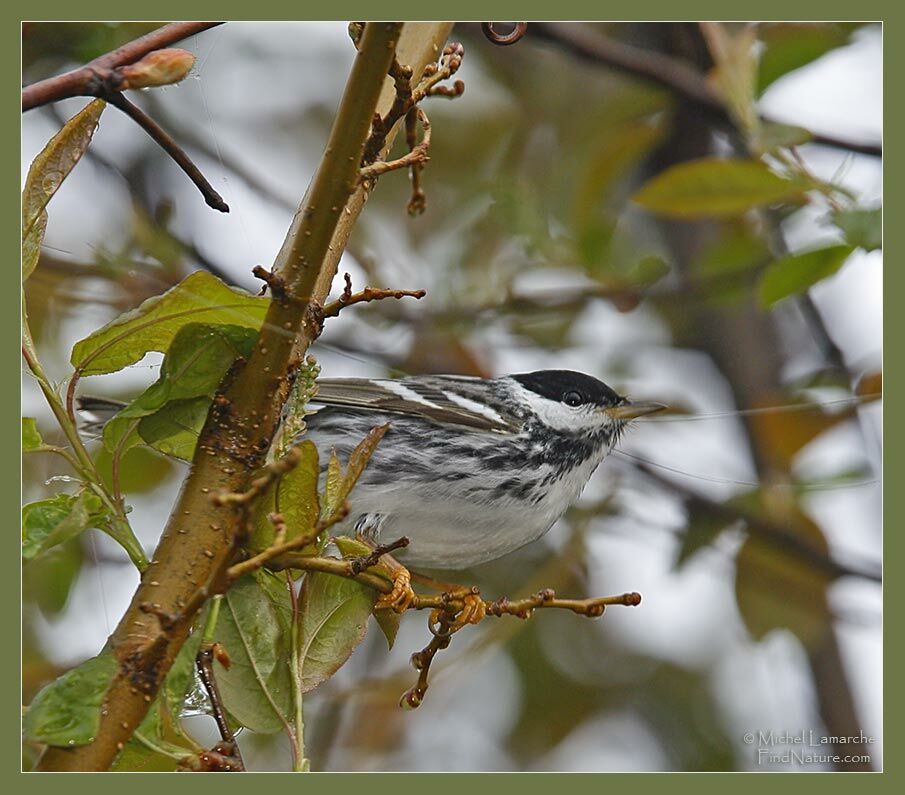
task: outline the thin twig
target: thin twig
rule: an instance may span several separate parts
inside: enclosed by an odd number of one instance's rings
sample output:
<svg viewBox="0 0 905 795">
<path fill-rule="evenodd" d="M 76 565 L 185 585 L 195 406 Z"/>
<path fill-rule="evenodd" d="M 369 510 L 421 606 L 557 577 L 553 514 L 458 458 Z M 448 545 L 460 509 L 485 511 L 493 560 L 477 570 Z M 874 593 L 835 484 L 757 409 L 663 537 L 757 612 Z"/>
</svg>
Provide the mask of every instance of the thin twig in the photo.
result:
<svg viewBox="0 0 905 795">
<path fill-rule="evenodd" d="M 327 303 L 322 309 L 322 318 L 334 317 L 338 315 L 342 309 L 353 304 L 369 302 L 388 298 L 401 299 L 405 297 L 420 299 L 426 295 L 426 291 L 422 289 L 418 290 L 395 290 L 367 287 L 357 293 L 352 293 L 351 286 L 351 276 L 345 272 L 345 288 L 343 293 L 337 300 Z"/>
<path fill-rule="evenodd" d="M 413 174 L 416 166 L 421 166 L 430 159 L 427 153 L 430 145 L 431 137 L 431 126 L 427 117 L 420 108 L 412 108 L 406 116 L 407 126 L 407 138 L 412 144 L 409 152 L 402 157 L 391 161 L 376 161 L 361 169 L 361 180 L 373 180 L 385 173 L 403 168 L 413 167 Z M 408 137 L 408 118 L 419 120 L 422 126 L 423 136 L 421 143 L 414 144 L 414 136 Z"/>
<path fill-rule="evenodd" d="M 126 114 L 142 128 L 176 163 L 186 174 L 201 193 L 207 205 L 221 212 L 229 213 L 229 207 L 220 195 L 210 184 L 184 151 L 171 136 L 143 111 L 126 98 L 122 93 L 116 92 L 104 96 L 105 100 Z"/>
<path fill-rule="evenodd" d="M 213 669 L 213 660 L 216 656 L 223 666 L 229 668 L 228 658 L 216 643 L 202 645 L 196 660 L 196 666 L 211 705 L 212 713 L 220 733 L 222 742 L 217 744 L 211 751 L 201 755 L 201 761 L 208 764 L 207 769 L 215 768 L 220 770 L 237 771 L 245 771 L 245 766 L 233 732 L 225 713 Z"/>
</svg>

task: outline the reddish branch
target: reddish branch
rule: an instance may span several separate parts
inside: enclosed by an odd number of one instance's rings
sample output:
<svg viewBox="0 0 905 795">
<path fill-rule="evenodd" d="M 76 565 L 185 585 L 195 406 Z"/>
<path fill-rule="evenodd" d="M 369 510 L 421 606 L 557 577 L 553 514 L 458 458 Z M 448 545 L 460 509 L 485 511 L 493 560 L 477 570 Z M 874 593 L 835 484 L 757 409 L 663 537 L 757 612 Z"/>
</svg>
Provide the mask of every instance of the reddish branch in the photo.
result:
<svg viewBox="0 0 905 795">
<path fill-rule="evenodd" d="M 134 65 L 143 58 L 185 38 L 224 23 L 216 22 L 182 22 L 166 25 L 111 52 L 96 58 L 80 68 L 27 86 L 22 91 L 22 112 L 68 98 L 86 96 L 103 99 L 123 112 L 145 130 L 148 134 L 177 164 L 197 187 L 208 206 L 222 212 L 229 212 L 229 207 L 174 139 L 146 114 L 127 99 L 122 92 L 130 87 L 130 79 L 134 84 Z"/>
<path fill-rule="evenodd" d="M 178 22 L 166 25 L 97 58 L 75 70 L 31 84 L 22 89 L 22 110 L 25 111 L 64 99 L 79 96 L 104 96 L 94 91 L 120 90 L 122 77 L 116 71 L 119 67 L 132 64 L 151 52 L 171 45 L 186 38 L 225 23 L 219 22 Z"/>
</svg>

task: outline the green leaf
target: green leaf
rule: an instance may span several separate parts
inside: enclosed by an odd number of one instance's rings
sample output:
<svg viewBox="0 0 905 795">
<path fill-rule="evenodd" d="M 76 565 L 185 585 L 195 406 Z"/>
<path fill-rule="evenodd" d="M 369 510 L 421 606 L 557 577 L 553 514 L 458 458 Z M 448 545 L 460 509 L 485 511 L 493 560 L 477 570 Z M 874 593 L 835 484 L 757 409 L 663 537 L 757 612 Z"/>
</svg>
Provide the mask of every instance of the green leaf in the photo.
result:
<svg viewBox="0 0 905 795">
<path fill-rule="evenodd" d="M 214 637 L 226 650 L 231 662 L 228 671 L 218 662 L 214 663 L 217 681 L 225 707 L 238 723 L 256 732 L 273 733 L 284 729 L 292 710 L 292 686 L 290 674 L 290 654 L 292 609 L 285 579 L 263 570 L 239 579 L 229 590 L 221 605 Z"/>
<path fill-rule="evenodd" d="M 828 574 L 760 537 L 750 535 L 740 549 L 736 559 L 735 591 L 739 610 L 749 632 L 754 639 L 760 640 L 775 629 L 786 629 L 795 634 L 807 649 L 822 643 L 833 618 L 826 598 L 831 579 Z M 827 541 L 819 526 L 792 504 L 783 513 L 783 526 L 800 538 L 801 542 L 824 554 L 828 551 Z"/>
<path fill-rule="evenodd" d="M 634 195 L 633 200 L 647 209 L 666 216 L 687 219 L 711 217 L 729 217 L 742 214 L 756 207 L 790 201 L 799 202 L 811 185 L 803 181 L 793 181 L 780 177 L 760 162 L 753 160 L 704 158 L 675 165 L 650 180 Z"/>
<path fill-rule="evenodd" d="M 320 507 L 318 495 L 319 461 L 317 447 L 309 440 L 305 440 L 294 446 L 300 457 L 298 464 L 274 483 L 263 497 L 256 502 L 253 513 L 254 529 L 248 547 L 254 550 L 263 550 L 272 544 L 275 529 L 267 517 L 272 512 L 281 513 L 287 526 L 286 541 L 311 533 L 320 517 Z M 314 543 L 297 551 L 304 553 L 316 553 L 318 544 Z"/>
<path fill-rule="evenodd" d="M 28 504 L 22 507 L 22 556 L 25 561 L 31 560 L 49 549 L 70 539 L 92 527 L 104 528 L 107 514 L 99 497 L 87 490 L 83 490 L 77 496 L 62 494 L 52 498 Z"/>
<path fill-rule="evenodd" d="M 882 209 L 878 207 L 873 209 L 858 208 L 835 211 L 832 215 L 832 220 L 843 232 L 847 241 L 851 246 L 861 248 L 868 252 L 882 248 Z"/>
<path fill-rule="evenodd" d="M 749 24 L 736 31 L 719 22 L 701 22 L 700 26 L 715 64 L 707 79 L 715 88 L 740 130 L 747 135 L 755 133 L 760 125 L 755 105 L 755 89 L 758 65 L 757 52 L 755 46 L 756 28 Z"/>
<path fill-rule="evenodd" d="M 77 539 L 72 539 L 50 549 L 28 563 L 27 575 L 22 579 L 23 598 L 36 603 L 41 611 L 47 615 L 58 615 L 66 606 L 71 589 L 81 570 L 83 559 L 82 547 Z"/>
<path fill-rule="evenodd" d="M 839 25 L 821 22 L 817 23 L 773 23 L 760 26 L 759 38 L 766 46 L 761 56 L 758 80 L 758 93 L 762 93 L 770 85 L 779 78 L 786 74 L 810 63 L 829 51 L 846 43 L 849 37 L 849 31 Z"/>
<path fill-rule="evenodd" d="M 387 641 L 389 650 L 393 647 L 401 621 L 401 615 L 391 610 L 381 609 L 372 611 L 377 624 Z M 344 558 L 357 557 L 366 557 L 372 553 L 373 549 L 364 543 L 355 538 L 346 536 L 338 536 L 332 540 Z M 382 564 L 378 564 L 367 570 L 392 582 L 392 576 Z"/>
<path fill-rule="evenodd" d="M 238 357 L 250 355 L 258 333 L 254 330 L 237 326 L 190 323 L 179 330 L 174 337 L 162 364 L 158 380 L 149 387 L 105 425 L 103 435 L 105 448 L 112 452 L 119 450 L 121 454 L 142 440 L 139 427 L 141 419 L 161 411 L 171 401 L 184 400 L 202 397 L 212 398 L 229 367 Z"/>
<path fill-rule="evenodd" d="M 753 142 L 754 146 L 762 153 L 768 153 L 779 149 L 799 146 L 809 142 L 813 137 L 812 133 L 803 127 L 774 122 L 764 122 L 760 126 Z"/>
<path fill-rule="evenodd" d="M 768 307 L 787 297 L 803 292 L 819 281 L 837 272 L 842 266 L 852 252 L 852 245 L 835 245 L 802 253 L 789 255 L 773 262 L 763 274 L 759 287 L 759 296 L 762 306 Z"/>
<path fill-rule="evenodd" d="M 71 363 L 83 375 L 93 375 L 113 372 L 139 361 L 149 351 L 166 352 L 178 332 L 190 323 L 236 326 L 259 331 L 269 305 L 269 299 L 253 296 L 239 289 L 230 287 L 207 272 L 199 271 L 192 274 L 162 295 L 148 299 L 135 309 L 122 315 L 75 345 L 71 355 Z"/>
<path fill-rule="evenodd" d="M 37 428 L 36 421 L 34 418 L 26 417 L 21 417 L 22 429 L 22 451 L 30 451 L 39 448 L 43 445 L 43 440 Z"/>
<path fill-rule="evenodd" d="M 28 277 L 35 267 L 47 220 L 45 209 L 50 200 L 87 149 L 98 125 L 100 116 L 107 104 L 101 100 L 94 100 L 69 120 L 36 157 L 29 168 L 22 197 L 23 227 L 23 282 Z"/>
<path fill-rule="evenodd" d="M 207 417 L 211 402 L 209 397 L 205 396 L 191 399 L 171 401 L 162 409 L 153 414 L 141 419 L 138 426 L 138 433 L 147 444 L 167 455 L 187 461 L 192 460 L 199 435 Z"/>
<path fill-rule="evenodd" d="M 367 464 L 376 447 L 389 428 L 389 423 L 371 429 L 350 455 L 345 474 L 342 474 L 341 466 L 335 452 L 332 452 L 328 467 L 325 489 L 322 503 L 321 518 L 326 520 L 336 516 L 342 509 L 346 500 Z"/>
<path fill-rule="evenodd" d="M 393 648 L 401 622 L 402 615 L 390 609 L 381 609 L 372 611 L 377 624 L 387 641 L 389 651 Z"/>
<path fill-rule="evenodd" d="M 24 736 L 31 741 L 64 747 L 89 744 L 94 740 L 99 727 L 103 700 L 118 667 L 116 658 L 112 651 L 106 651 L 76 667 L 46 686 L 34 697 L 25 714 L 23 724 Z"/>
<path fill-rule="evenodd" d="M 333 675 L 345 662 L 364 637 L 376 595 L 375 591 L 353 580 L 320 572 L 309 572 L 304 579 L 300 596 L 298 646 L 300 688 L 302 692 L 310 691 Z"/>
<path fill-rule="evenodd" d="M 22 283 L 26 281 L 34 270 L 38 263 L 40 255 L 40 250 L 46 231 L 48 220 L 48 215 L 46 211 L 42 211 L 27 233 L 24 234 L 22 244 Z"/>
</svg>

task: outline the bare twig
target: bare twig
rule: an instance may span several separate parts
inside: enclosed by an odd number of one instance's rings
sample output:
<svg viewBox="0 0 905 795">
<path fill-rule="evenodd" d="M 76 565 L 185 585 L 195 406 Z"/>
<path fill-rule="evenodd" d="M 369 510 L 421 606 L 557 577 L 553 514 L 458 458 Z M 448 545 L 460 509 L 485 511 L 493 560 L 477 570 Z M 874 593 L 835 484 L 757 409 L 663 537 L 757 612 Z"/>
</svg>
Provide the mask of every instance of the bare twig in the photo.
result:
<svg viewBox="0 0 905 795">
<path fill-rule="evenodd" d="M 364 303 L 388 298 L 401 299 L 405 297 L 412 297 L 418 300 L 426 295 L 426 291 L 422 289 L 418 290 L 395 290 L 367 287 L 357 293 L 352 293 L 351 286 L 351 276 L 345 272 L 345 288 L 343 294 L 336 300 L 325 305 L 322 311 L 322 318 L 336 317 L 344 307 L 359 303 Z"/>
<path fill-rule="evenodd" d="M 702 108 L 722 123 L 732 123 L 722 101 L 699 72 L 686 62 L 676 58 L 609 38 L 593 32 L 581 24 L 540 22 L 532 24 L 532 37 L 553 43 L 567 50 L 574 55 L 597 64 L 603 64 L 626 74 L 649 81 Z M 878 157 L 882 156 L 882 145 L 851 141 L 820 133 L 813 133 L 810 142 L 847 151 Z M 776 120 L 761 116 L 761 120 L 768 123 Z"/>
<path fill-rule="evenodd" d="M 210 751 L 200 755 L 201 762 L 206 770 L 244 771 L 245 767 L 233 732 L 225 713 L 213 669 L 213 658 L 217 658 L 225 668 L 229 668 L 229 659 L 218 643 L 203 644 L 196 659 L 196 666 L 201 680 L 209 699 L 214 719 L 221 735 L 221 741 Z"/>
<path fill-rule="evenodd" d="M 419 108 L 413 108 L 406 114 L 406 122 L 407 140 L 411 148 L 407 154 L 400 158 L 390 161 L 376 161 L 361 169 L 361 180 L 373 180 L 385 173 L 403 168 L 411 167 L 414 175 L 416 167 L 420 167 L 429 160 L 428 152 L 431 138 L 431 125 L 425 113 Z M 423 137 L 421 143 L 415 144 L 414 128 L 413 124 L 410 132 L 409 119 L 421 122 L 423 133 Z"/>
<path fill-rule="evenodd" d="M 126 98 L 122 93 L 114 92 L 102 97 L 109 103 L 123 112 L 144 129 L 153 140 L 164 150 L 185 173 L 200 191 L 207 205 L 221 212 L 229 212 L 229 206 L 205 178 L 198 168 L 174 139 L 143 111 Z"/>
</svg>

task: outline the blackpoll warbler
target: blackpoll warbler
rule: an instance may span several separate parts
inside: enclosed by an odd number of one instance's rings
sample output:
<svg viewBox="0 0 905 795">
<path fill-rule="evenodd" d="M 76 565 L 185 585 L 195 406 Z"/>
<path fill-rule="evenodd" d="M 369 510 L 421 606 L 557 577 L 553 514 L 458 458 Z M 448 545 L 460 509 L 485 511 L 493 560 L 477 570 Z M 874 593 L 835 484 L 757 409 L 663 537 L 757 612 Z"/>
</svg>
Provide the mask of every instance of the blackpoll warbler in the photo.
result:
<svg viewBox="0 0 905 795">
<path fill-rule="evenodd" d="M 402 379 L 320 379 L 306 419 L 307 435 L 321 452 L 322 470 L 332 448 L 343 461 L 371 428 L 386 423 L 391 424 L 350 496 L 351 515 L 334 530 L 339 534 L 356 532 L 386 542 L 406 535 L 411 544 L 396 554 L 404 564 L 442 569 L 460 569 L 490 561 L 540 538 L 562 516 L 615 445 L 629 421 L 666 408 L 655 402 L 631 402 L 594 377 L 566 370 L 548 370 L 489 379 L 460 376 L 419 376 Z M 83 397 L 79 407 L 92 421 L 85 427 L 98 430 L 123 404 Z"/>
<path fill-rule="evenodd" d="M 407 565 L 456 570 L 490 561 L 535 540 L 547 532 L 580 494 L 594 471 L 613 448 L 629 420 L 664 409 L 660 403 L 631 402 L 594 377 L 566 370 L 548 370 L 489 379 L 458 376 L 418 376 L 399 380 L 365 379 L 321 379 L 312 406 L 317 411 L 307 418 L 308 436 L 322 452 L 332 449 L 344 460 L 370 428 L 387 422 L 391 424 L 350 497 L 352 511 L 338 532 L 360 532 L 385 542 L 406 535 L 411 544 L 396 555 Z"/>
</svg>

